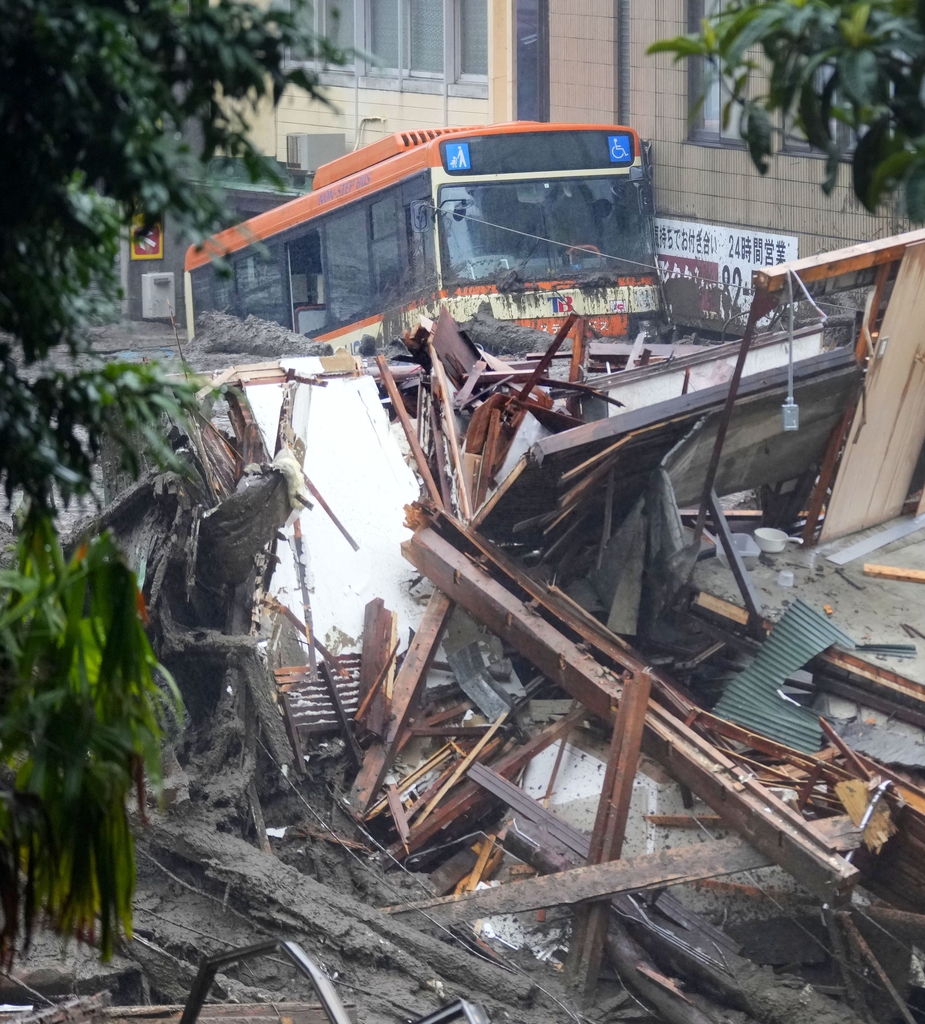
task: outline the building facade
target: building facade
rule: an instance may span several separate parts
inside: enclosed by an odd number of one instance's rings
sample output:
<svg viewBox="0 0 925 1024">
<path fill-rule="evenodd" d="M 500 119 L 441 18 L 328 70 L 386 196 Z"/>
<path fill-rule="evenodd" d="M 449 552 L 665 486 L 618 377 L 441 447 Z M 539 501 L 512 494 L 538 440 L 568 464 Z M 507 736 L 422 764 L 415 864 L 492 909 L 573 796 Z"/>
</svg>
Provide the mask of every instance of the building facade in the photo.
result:
<svg viewBox="0 0 925 1024">
<path fill-rule="evenodd" d="M 835 189 L 826 197 L 821 188 L 825 161 L 796 138 L 787 138 L 765 176 L 756 171 L 734 125 L 722 126 L 718 89 L 714 84 L 697 118 L 690 117 L 702 90 L 698 69 L 645 51 L 657 40 L 679 35 L 700 24 L 706 0 L 652 0 L 644 5 L 627 0 L 317 0 L 313 27 L 353 54 L 346 66 L 317 69 L 328 103 L 313 102 L 298 88 L 289 88 L 276 109 L 265 108 L 253 128 L 259 147 L 289 172 L 295 192 L 311 187 L 311 175 L 319 165 L 394 132 L 436 127 L 478 125 L 514 120 L 630 124 L 649 143 L 658 218 L 657 245 L 663 277 L 682 283 L 668 296 L 681 320 L 711 328 L 741 327 L 752 269 L 896 233 L 906 226 L 893 206 L 872 217 L 853 197 L 849 164 L 842 164 Z M 130 316 L 141 312 L 140 276 L 161 269 L 146 261 L 140 268 L 131 263 Z M 706 301 L 683 282 L 693 279 L 722 291 Z M 177 289 L 178 316 L 183 320 L 182 289 Z M 263 198 L 269 204 L 289 198 L 291 194 Z M 288 54 L 291 64 L 305 63 L 297 52 Z M 172 249 L 169 225 L 163 244 Z"/>
</svg>

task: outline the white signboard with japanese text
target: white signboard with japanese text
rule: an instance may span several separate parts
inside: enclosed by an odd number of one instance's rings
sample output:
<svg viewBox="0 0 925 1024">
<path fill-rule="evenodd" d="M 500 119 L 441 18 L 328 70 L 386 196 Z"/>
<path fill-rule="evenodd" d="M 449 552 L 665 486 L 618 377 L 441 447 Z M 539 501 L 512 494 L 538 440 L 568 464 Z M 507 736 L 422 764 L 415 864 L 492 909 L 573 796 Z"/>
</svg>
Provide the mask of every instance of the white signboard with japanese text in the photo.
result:
<svg viewBox="0 0 925 1024">
<path fill-rule="evenodd" d="M 798 240 L 796 236 L 781 235 L 758 229 L 721 226 L 666 218 L 655 218 L 656 253 L 662 278 L 666 283 L 679 278 L 693 279 L 700 287 L 701 302 L 698 317 L 710 320 L 728 317 L 732 311 L 750 305 L 752 271 L 781 264 L 798 258 Z"/>
</svg>

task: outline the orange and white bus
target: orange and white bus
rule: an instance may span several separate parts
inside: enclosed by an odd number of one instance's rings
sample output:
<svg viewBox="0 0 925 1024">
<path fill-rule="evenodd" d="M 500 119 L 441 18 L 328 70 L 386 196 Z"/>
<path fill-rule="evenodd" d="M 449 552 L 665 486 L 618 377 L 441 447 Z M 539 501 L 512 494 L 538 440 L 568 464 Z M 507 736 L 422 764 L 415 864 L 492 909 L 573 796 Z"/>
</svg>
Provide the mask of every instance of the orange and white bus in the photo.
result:
<svg viewBox="0 0 925 1024">
<path fill-rule="evenodd" d="M 200 312 L 217 310 L 274 321 L 296 332 L 356 352 L 365 335 L 386 343 L 445 305 L 457 321 L 467 320 L 487 301 L 495 318 L 554 332 L 572 311 L 585 317 L 595 335 L 622 338 L 655 327 L 663 312 L 655 258 L 652 190 L 637 133 L 629 127 L 521 122 L 476 128 L 399 132 L 322 166 L 315 175 L 311 192 L 222 232 L 187 252 L 185 282 L 189 330 Z M 218 273 L 212 257 L 226 257 L 232 273 Z"/>
</svg>

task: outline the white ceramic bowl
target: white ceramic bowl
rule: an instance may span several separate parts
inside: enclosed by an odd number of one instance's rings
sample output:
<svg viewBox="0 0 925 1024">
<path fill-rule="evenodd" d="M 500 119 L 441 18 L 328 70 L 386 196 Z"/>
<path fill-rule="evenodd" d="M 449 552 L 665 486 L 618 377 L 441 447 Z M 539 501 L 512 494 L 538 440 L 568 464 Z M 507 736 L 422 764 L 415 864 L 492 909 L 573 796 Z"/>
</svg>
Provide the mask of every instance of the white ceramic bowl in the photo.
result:
<svg viewBox="0 0 925 1024">
<path fill-rule="evenodd" d="M 783 531 L 771 528 L 759 528 L 754 531 L 754 538 L 760 550 L 766 553 L 778 553 L 783 551 L 788 542 L 802 545 L 802 539 L 790 537 Z"/>
</svg>

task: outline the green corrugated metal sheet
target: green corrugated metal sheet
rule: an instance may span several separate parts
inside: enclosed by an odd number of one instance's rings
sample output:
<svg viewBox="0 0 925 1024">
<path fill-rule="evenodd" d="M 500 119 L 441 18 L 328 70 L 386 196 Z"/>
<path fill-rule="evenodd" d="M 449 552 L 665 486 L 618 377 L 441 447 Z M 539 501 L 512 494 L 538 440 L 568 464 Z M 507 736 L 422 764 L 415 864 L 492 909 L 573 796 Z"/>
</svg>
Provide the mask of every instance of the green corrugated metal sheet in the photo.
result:
<svg viewBox="0 0 925 1024">
<path fill-rule="evenodd" d="M 817 714 L 801 707 L 780 693 L 784 681 L 818 654 L 835 644 L 852 649 L 856 643 L 823 615 L 798 598 L 774 628 L 753 662 L 729 684 L 713 710 L 716 715 L 729 719 L 758 733 L 805 752 L 814 752 L 821 746 L 822 736 Z"/>
</svg>

